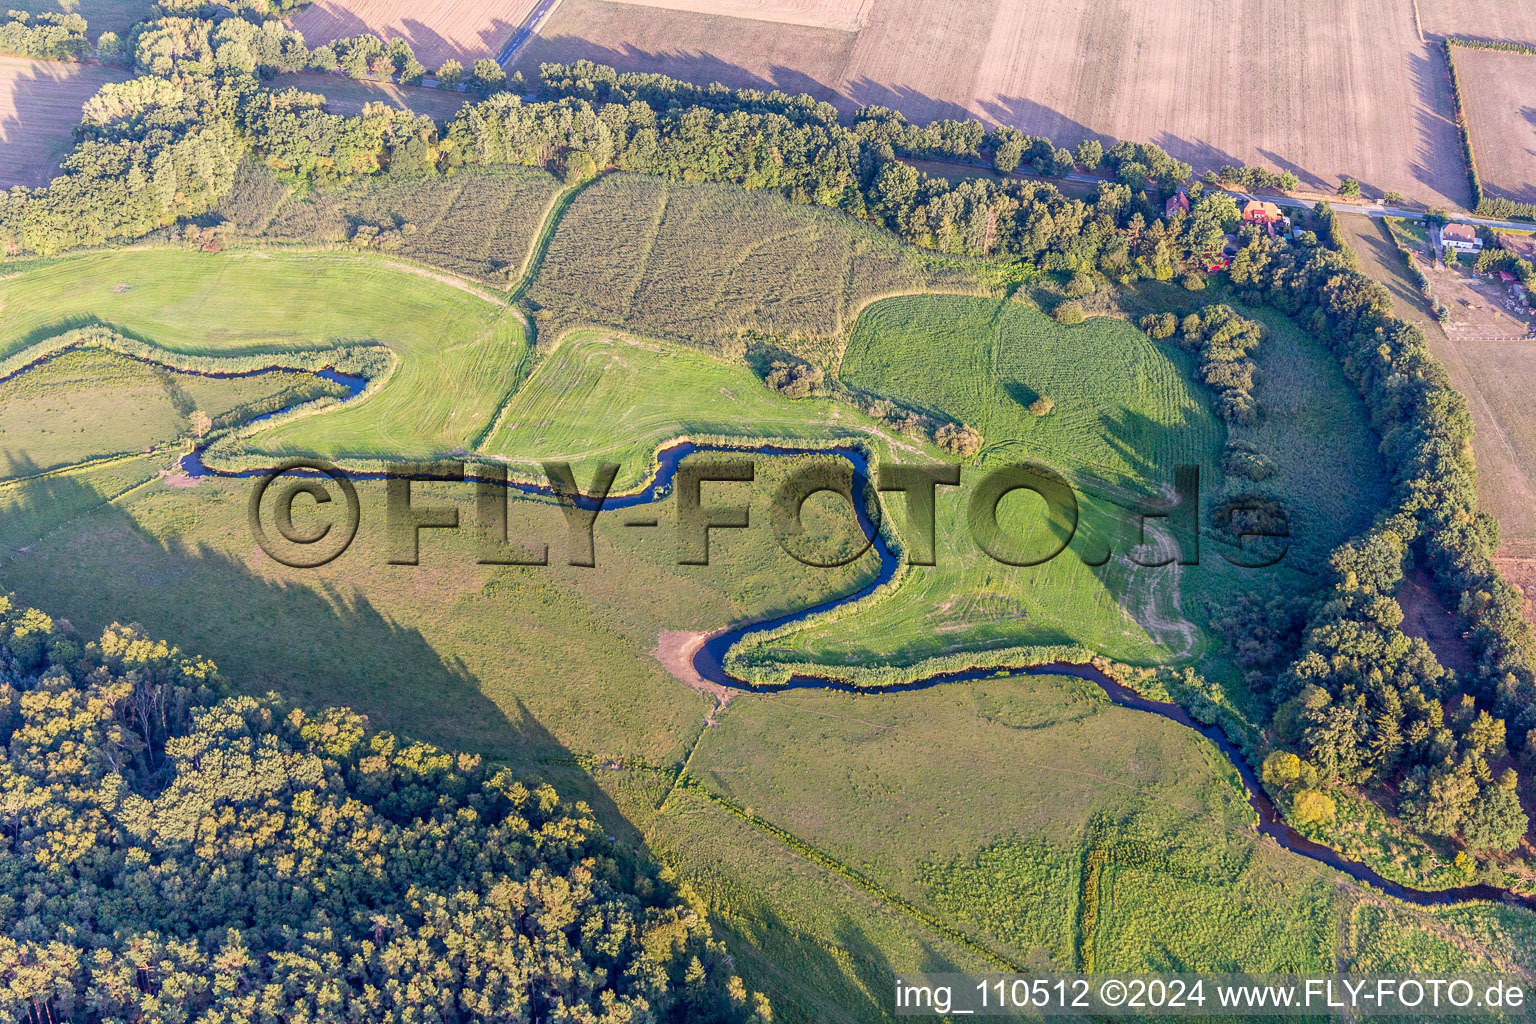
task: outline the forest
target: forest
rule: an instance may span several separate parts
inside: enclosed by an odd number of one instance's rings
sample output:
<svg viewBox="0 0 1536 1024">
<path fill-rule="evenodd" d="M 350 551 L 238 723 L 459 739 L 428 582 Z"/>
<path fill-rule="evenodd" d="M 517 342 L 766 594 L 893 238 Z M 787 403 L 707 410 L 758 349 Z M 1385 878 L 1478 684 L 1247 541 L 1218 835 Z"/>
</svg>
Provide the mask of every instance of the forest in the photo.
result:
<svg viewBox="0 0 1536 1024">
<path fill-rule="evenodd" d="M 772 1020 L 765 997 L 747 992 L 693 893 L 652 862 L 619 857 L 585 803 L 566 803 L 548 783 L 521 780 L 480 760 L 370 730 L 364 717 L 344 707 L 307 714 L 276 698 L 234 695 L 212 663 L 115 622 L 93 641 L 78 636 L 68 624 L 0 596 L 0 779 L 5 795 L 0 895 L 0 1015 L 32 1024 L 65 1020 L 438 1020 L 541 1019 L 595 1022 Z"/>
</svg>

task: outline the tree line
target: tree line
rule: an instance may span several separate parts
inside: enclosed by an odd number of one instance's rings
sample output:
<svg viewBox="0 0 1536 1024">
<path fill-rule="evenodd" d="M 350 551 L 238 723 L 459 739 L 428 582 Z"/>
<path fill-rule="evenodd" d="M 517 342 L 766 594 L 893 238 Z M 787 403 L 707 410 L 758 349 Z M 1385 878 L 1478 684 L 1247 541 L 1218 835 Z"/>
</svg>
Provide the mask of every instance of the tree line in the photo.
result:
<svg viewBox="0 0 1536 1024">
<path fill-rule="evenodd" d="M 80 14 L 39 13 L 33 14 L 18 10 L 9 10 L 0 25 L 0 53 L 36 59 L 73 60 L 90 50 L 85 35 L 87 22 Z"/>
<path fill-rule="evenodd" d="M 1492 516 L 1477 510 L 1469 412 L 1417 327 L 1394 317 L 1387 290 L 1355 269 L 1352 254 L 1324 246 L 1309 249 L 1253 232 L 1231 265 L 1231 279 L 1244 301 L 1267 302 L 1291 316 L 1327 343 L 1364 400 L 1393 479 L 1390 499 L 1369 530 L 1332 552 L 1327 586 L 1305 606 L 1299 622 L 1272 623 L 1275 608 L 1255 604 L 1239 613 L 1238 632 L 1267 630 L 1274 640 L 1248 656 L 1274 710 L 1273 729 L 1279 742 L 1299 755 L 1304 789 L 1345 784 L 1367 786 L 1401 778 L 1397 810 L 1410 826 L 1429 835 L 1459 835 L 1474 849 L 1505 850 L 1514 848 L 1528 824 L 1515 792 L 1516 773 L 1492 767 L 1509 750 L 1531 756 L 1536 717 L 1531 628 L 1523 616 L 1523 596 L 1499 575 L 1492 562 L 1499 534 Z M 1403 612 L 1396 598 L 1408 562 L 1426 565 L 1464 623 L 1476 666 L 1460 675 L 1443 669 L 1426 643 L 1402 632 Z"/>
<path fill-rule="evenodd" d="M 89 642 L 61 621 L 0 596 L 0 775 L 6 795 L 0 830 L 0 1012 L 12 1021 L 211 1020 L 565 1020 L 599 1022 L 772 1020 L 766 998 L 746 991 L 694 894 L 669 882 L 654 863 L 620 856 L 585 803 L 568 804 L 549 784 L 527 783 L 478 759 L 369 730 L 363 717 L 343 707 L 307 714 L 274 697 L 235 696 L 213 664 L 116 622 Z"/>
</svg>

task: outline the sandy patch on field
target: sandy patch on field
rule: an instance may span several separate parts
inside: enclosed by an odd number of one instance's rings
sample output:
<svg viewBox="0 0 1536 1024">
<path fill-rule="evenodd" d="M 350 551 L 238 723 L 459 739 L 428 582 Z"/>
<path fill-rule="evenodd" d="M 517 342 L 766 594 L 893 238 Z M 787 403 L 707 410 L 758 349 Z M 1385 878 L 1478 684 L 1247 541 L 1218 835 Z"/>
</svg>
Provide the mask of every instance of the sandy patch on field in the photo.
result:
<svg viewBox="0 0 1536 1024">
<path fill-rule="evenodd" d="M 716 705 L 706 720 L 709 725 L 715 724 L 715 715 L 728 704 L 734 692 L 728 688 L 704 679 L 694 668 L 693 659 L 695 655 L 712 634 L 706 632 L 666 630 L 660 633 L 653 655 L 674 677 L 696 691 L 715 700 Z"/>
</svg>

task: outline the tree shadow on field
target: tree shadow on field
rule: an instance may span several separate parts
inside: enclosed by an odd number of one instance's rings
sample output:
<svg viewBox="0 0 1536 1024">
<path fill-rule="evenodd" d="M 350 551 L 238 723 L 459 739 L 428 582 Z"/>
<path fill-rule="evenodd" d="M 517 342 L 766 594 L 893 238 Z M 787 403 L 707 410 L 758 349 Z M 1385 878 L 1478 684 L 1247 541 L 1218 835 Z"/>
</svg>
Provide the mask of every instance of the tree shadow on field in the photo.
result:
<svg viewBox="0 0 1536 1024">
<path fill-rule="evenodd" d="M 1415 113 L 1418 136 L 1416 154 L 1422 159 L 1415 159 L 1410 169 L 1418 182 L 1466 207 L 1471 203 L 1470 185 L 1464 163 L 1458 128 L 1454 121 L 1454 98 L 1451 91 L 1449 72 L 1439 40 L 1433 38 L 1420 50 L 1409 53 L 1411 77 L 1418 95 Z"/>
<path fill-rule="evenodd" d="M 808 72 L 782 64 L 769 63 L 762 72 L 752 70 L 705 50 L 680 46 L 661 49 L 649 49 L 628 43 L 617 46 L 607 46 L 576 36 L 536 36 L 527 45 L 515 65 L 530 81 L 536 80 L 540 63 L 549 62 L 561 63 L 584 59 L 625 72 L 654 73 L 701 85 L 720 83 L 735 89 L 780 90 L 792 95 L 805 93 L 847 109 L 852 105 L 839 91 L 837 84 L 824 82 Z"/>
<path fill-rule="evenodd" d="M 35 539 L 29 544 L 12 535 L 0 552 L 0 593 L 14 589 L 19 600 L 73 623 L 85 641 L 114 621 L 138 623 L 150 636 L 212 659 L 236 691 L 260 695 L 274 690 L 289 704 L 310 711 L 345 705 L 367 716 L 371 727 L 457 751 L 481 752 L 533 781 L 559 774 L 561 799 L 586 801 L 607 831 L 644 854 L 640 834 L 601 787 L 576 765 L 574 755 L 515 698 L 513 708 L 503 708 L 486 697 L 459 657 L 435 650 L 418 630 L 393 621 L 361 594 L 261 577 L 242 563 L 204 544 L 188 545 L 158 537 L 94 487 L 72 475 L 60 474 L 20 482 L 18 498 L 4 508 L 5 521 L 25 523 Z M 31 470 L 25 461 L 10 458 L 7 476 L 22 476 Z M 168 520 L 188 513 L 173 506 L 164 512 Z M 148 487 L 163 487 L 151 476 Z"/>
</svg>

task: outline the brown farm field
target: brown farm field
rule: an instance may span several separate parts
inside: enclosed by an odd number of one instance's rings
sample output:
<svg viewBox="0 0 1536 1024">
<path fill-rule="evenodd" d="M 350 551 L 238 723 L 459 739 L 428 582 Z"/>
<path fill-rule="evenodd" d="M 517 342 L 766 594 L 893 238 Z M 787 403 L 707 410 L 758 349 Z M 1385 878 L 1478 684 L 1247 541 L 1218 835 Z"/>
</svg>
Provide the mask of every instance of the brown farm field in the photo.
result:
<svg viewBox="0 0 1536 1024">
<path fill-rule="evenodd" d="M 0 56 L 0 188 L 45 185 L 55 175 L 60 161 L 73 145 L 72 129 L 81 121 L 81 107 L 104 83 L 126 79 L 125 72 L 101 67 Z"/>
<path fill-rule="evenodd" d="M 1445 36 L 1450 35 L 1510 42 L 1536 43 L 1536 5 L 1506 0 L 1416 0 L 1426 34 Z"/>
<path fill-rule="evenodd" d="M 548 18 L 517 64 L 528 75 L 543 61 L 587 58 L 630 70 L 660 71 L 688 80 L 811 92 L 849 109 L 871 102 L 896 107 L 915 120 L 962 116 L 1010 124 L 1070 146 L 1086 137 L 1153 141 L 1200 169 L 1238 162 L 1292 170 L 1312 188 L 1331 188 L 1346 174 L 1361 180 L 1369 196 L 1392 190 L 1427 203 L 1459 206 L 1469 199 L 1451 109 L 1448 76 L 1434 39 L 1421 39 L 1410 5 L 1399 0 L 1351 0 L 1325 5 L 1289 0 L 1226 11 L 1214 5 L 1156 5 L 1127 0 L 1043 0 L 1030 4 L 992 0 L 959 0 L 942 6 L 922 0 L 872 0 L 860 30 L 762 21 L 777 4 L 756 3 L 754 18 L 735 17 L 744 0 L 667 0 L 673 8 L 599 0 L 564 0 Z M 845 0 L 827 7 L 840 14 L 852 6 Z"/>
<path fill-rule="evenodd" d="M 1536 202 L 1536 56 L 1455 46 L 1454 56 L 1482 184 L 1487 194 L 1527 203 Z"/>
<path fill-rule="evenodd" d="M 386 39 L 402 38 L 407 41 L 422 64 L 434 71 L 448 58 L 457 59 L 467 67 L 476 59 L 496 56 L 505 43 L 536 7 L 538 0 L 448 0 L 424 6 L 402 0 L 321 0 L 293 15 L 288 21 L 312 47 L 331 40 L 372 32 Z"/>
</svg>

